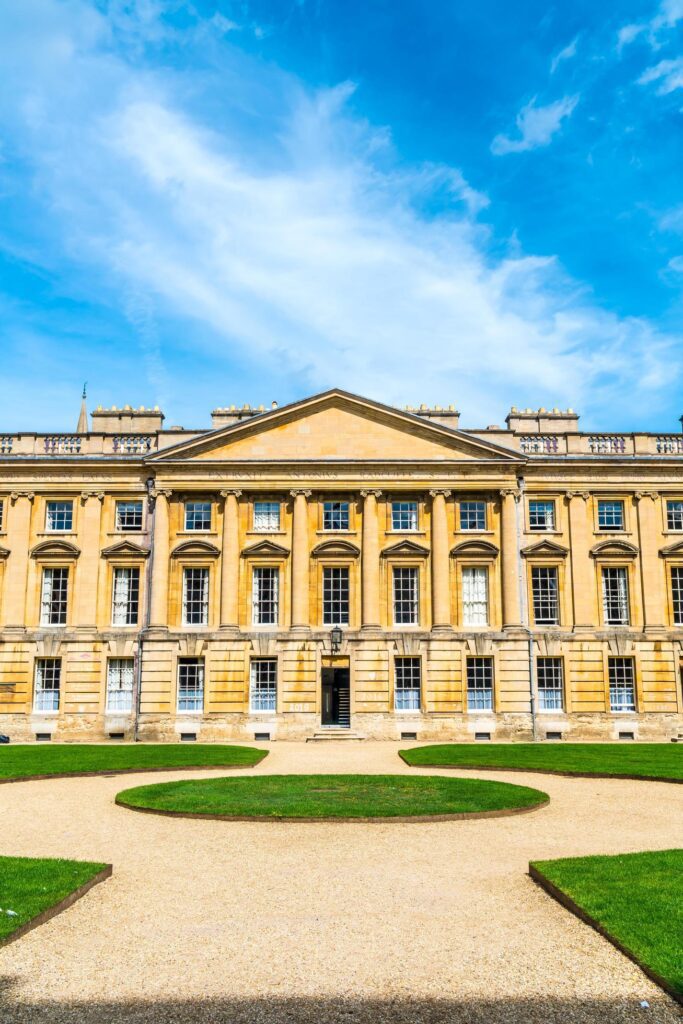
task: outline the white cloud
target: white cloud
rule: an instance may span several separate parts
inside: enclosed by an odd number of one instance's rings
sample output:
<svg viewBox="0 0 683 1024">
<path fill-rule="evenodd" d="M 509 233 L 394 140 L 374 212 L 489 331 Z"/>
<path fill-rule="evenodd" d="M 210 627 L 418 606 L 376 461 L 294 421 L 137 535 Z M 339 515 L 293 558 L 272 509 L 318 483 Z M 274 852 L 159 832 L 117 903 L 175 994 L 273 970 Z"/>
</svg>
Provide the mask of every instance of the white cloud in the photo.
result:
<svg viewBox="0 0 683 1024">
<path fill-rule="evenodd" d="M 658 224 L 660 230 L 679 234 L 683 234 L 683 204 L 667 210 L 659 219 Z"/>
<path fill-rule="evenodd" d="M 643 73 L 638 80 L 638 84 L 645 85 L 658 81 L 657 95 L 665 95 L 683 87 L 683 57 L 674 59 L 663 60 Z"/>
<path fill-rule="evenodd" d="M 628 24 L 620 28 L 617 34 L 617 51 L 620 53 L 624 47 L 628 45 L 641 35 L 645 35 L 650 46 L 654 49 L 660 48 L 667 33 L 683 19 L 683 0 L 662 0 L 654 17 L 649 21 Z"/>
<path fill-rule="evenodd" d="M 555 134 L 560 130 L 563 120 L 571 116 L 579 100 L 579 95 L 565 97 L 545 106 L 536 106 L 536 97 L 523 107 L 516 118 L 516 124 L 520 137 L 514 138 L 500 134 L 493 139 L 491 150 L 496 155 L 503 155 L 531 150 L 549 144 Z"/>
<path fill-rule="evenodd" d="M 550 70 L 551 74 L 554 74 L 558 67 L 562 62 L 573 58 L 576 54 L 577 50 L 578 36 L 577 36 L 566 46 L 556 54 L 551 63 Z"/>
<path fill-rule="evenodd" d="M 187 60 L 180 79 L 137 69 L 106 46 L 106 25 L 94 17 L 87 34 L 83 28 L 84 2 L 54 3 L 50 0 L 24 0 L 25 21 L 0 37 L 0 62 L 7 87 L 0 91 L 0 120 L 31 174 L 31 197 L 41 197 L 43 259 L 53 267 L 73 266 L 81 284 L 117 309 L 128 309 L 148 366 L 148 376 L 166 386 L 163 341 L 154 327 L 155 311 L 185 336 L 197 355 L 224 359 L 226 381 L 236 361 L 252 363 L 256 378 L 266 366 L 297 382 L 299 393 L 337 385 L 391 402 L 459 401 L 469 422 L 493 421 L 513 400 L 589 406 L 647 402 L 649 390 L 677 385 L 673 343 L 646 319 L 620 317 L 602 308 L 584 287 L 564 274 L 556 259 L 524 254 L 518 242 L 502 259 L 476 215 L 488 201 L 455 167 L 404 165 L 393 150 L 389 133 L 367 124 L 350 110 L 352 86 L 313 93 L 227 46 L 219 66 L 228 79 L 211 82 L 212 92 L 230 97 L 212 126 L 203 121 L 204 68 L 192 84 L 199 98 L 193 107 L 181 102 L 191 93 Z M 529 104 L 517 119 L 521 138 L 500 143 L 502 153 L 545 145 L 577 104 L 576 96 L 545 107 Z"/>
</svg>

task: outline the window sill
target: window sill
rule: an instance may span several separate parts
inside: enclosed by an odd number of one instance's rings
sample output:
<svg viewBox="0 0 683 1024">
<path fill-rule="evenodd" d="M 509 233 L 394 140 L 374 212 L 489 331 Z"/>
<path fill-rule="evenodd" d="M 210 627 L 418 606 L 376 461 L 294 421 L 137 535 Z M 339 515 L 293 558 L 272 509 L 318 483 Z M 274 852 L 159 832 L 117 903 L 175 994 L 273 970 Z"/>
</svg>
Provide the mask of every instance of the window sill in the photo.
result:
<svg viewBox="0 0 683 1024">
<path fill-rule="evenodd" d="M 523 531 L 525 535 L 532 536 L 546 536 L 550 535 L 555 536 L 562 536 L 564 532 L 560 530 L 554 529 L 527 529 Z"/>
<path fill-rule="evenodd" d="M 76 532 L 73 528 L 69 530 L 53 530 L 41 531 L 36 533 L 36 537 L 50 537 L 54 536 L 67 537 L 74 537 L 78 536 Z"/>
<path fill-rule="evenodd" d="M 183 530 L 177 532 L 176 536 L 181 537 L 188 537 L 201 536 L 205 537 L 209 536 L 216 537 L 218 536 L 217 532 L 213 530 Z"/>
<path fill-rule="evenodd" d="M 463 529 L 461 528 L 454 531 L 456 535 L 477 536 L 494 536 L 495 531 L 487 529 L 478 530 L 474 529 Z"/>
<path fill-rule="evenodd" d="M 278 528 L 277 530 L 253 530 L 247 531 L 247 536 L 286 536 L 287 532 Z"/>
<path fill-rule="evenodd" d="M 141 529 L 122 530 L 110 531 L 105 535 L 109 537 L 120 537 L 143 536 L 150 532 L 146 529 L 140 528 Z"/>
<path fill-rule="evenodd" d="M 315 535 L 322 536 L 332 536 L 337 535 L 346 537 L 349 536 L 357 536 L 358 532 L 357 530 L 344 530 L 340 529 L 336 530 L 330 530 L 317 530 Z"/>
<path fill-rule="evenodd" d="M 419 536 L 426 536 L 426 530 L 413 530 L 409 529 L 401 530 L 388 529 L 386 532 L 387 535 L 396 535 Z"/>
<path fill-rule="evenodd" d="M 615 537 L 632 536 L 634 531 L 623 529 L 605 529 L 603 530 L 594 530 L 593 535 L 597 537 L 602 536 L 610 537 L 615 536 Z"/>
</svg>

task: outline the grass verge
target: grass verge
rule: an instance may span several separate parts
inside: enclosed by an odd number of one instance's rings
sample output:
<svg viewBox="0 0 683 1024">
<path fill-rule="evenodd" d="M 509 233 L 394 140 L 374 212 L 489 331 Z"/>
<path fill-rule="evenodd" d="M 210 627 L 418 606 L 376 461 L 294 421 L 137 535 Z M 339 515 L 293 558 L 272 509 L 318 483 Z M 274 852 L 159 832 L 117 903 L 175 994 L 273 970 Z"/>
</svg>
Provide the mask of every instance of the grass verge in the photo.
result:
<svg viewBox="0 0 683 1024">
<path fill-rule="evenodd" d="M 683 849 L 610 856 L 593 856 L 534 862 L 530 864 L 530 875 L 565 906 L 595 928 L 635 962 L 655 981 L 683 1004 Z"/>
<path fill-rule="evenodd" d="M 147 744 L 97 745 L 93 744 L 0 746 L 0 782 L 28 778 L 101 773 L 156 770 L 180 768 L 221 767 L 252 767 L 267 756 L 267 751 L 234 745 L 194 744 L 170 744 Z"/>
<path fill-rule="evenodd" d="M 422 819 L 448 816 L 495 815 L 532 809 L 548 801 L 547 794 L 531 788 L 481 780 L 383 775 L 284 775 L 183 781 L 136 787 L 117 794 L 116 802 L 132 809 L 187 816 L 203 816 L 239 819 L 319 820 L 324 819 Z"/>
<path fill-rule="evenodd" d="M 626 746 L 622 743 L 571 744 L 475 744 L 463 743 L 425 746 L 399 751 L 401 758 L 409 765 L 418 767 L 490 768 L 533 771 L 574 775 L 625 777 L 678 782 L 683 782 L 683 745 L 642 743 Z"/>
<path fill-rule="evenodd" d="M 9 942 L 42 923 L 72 904 L 93 886 L 111 875 L 111 866 L 107 864 L 56 859 L 40 859 L 17 857 L 0 857 L 0 946 Z"/>
</svg>

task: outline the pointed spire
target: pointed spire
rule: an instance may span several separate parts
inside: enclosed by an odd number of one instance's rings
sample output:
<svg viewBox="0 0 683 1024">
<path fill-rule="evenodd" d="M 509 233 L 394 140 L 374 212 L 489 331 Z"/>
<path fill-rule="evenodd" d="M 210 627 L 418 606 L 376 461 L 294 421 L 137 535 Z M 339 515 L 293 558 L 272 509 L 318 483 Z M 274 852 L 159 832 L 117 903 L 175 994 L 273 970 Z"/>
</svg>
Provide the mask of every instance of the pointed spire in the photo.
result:
<svg viewBox="0 0 683 1024">
<path fill-rule="evenodd" d="M 79 434 L 86 434 L 89 432 L 88 417 L 86 402 L 87 392 L 86 390 L 87 386 L 87 382 L 85 382 L 83 387 L 81 407 L 76 432 Z"/>
</svg>

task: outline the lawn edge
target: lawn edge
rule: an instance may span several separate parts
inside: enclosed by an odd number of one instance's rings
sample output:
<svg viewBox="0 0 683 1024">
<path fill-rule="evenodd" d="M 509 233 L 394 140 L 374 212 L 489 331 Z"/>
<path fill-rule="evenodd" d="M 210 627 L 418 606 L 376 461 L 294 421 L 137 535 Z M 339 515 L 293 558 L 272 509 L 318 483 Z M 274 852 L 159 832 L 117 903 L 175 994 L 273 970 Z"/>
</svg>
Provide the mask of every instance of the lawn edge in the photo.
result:
<svg viewBox="0 0 683 1024">
<path fill-rule="evenodd" d="M 606 779 L 658 782 L 670 784 L 683 784 L 683 778 L 678 778 L 626 773 L 609 773 L 574 771 L 521 767 L 511 767 L 487 765 L 465 764 L 413 764 L 404 757 L 405 751 L 399 751 L 398 755 L 408 767 L 421 769 L 434 770 L 446 769 L 453 770 L 511 772 L 552 775 L 573 778 Z"/>
<path fill-rule="evenodd" d="M 106 864 L 104 868 L 99 871 L 88 880 L 61 900 L 46 909 L 20 926 L 9 935 L 4 938 L 0 938 L 0 949 L 17 940 L 36 928 L 44 924 L 67 909 L 95 886 L 111 877 L 113 872 L 113 864 Z"/>
<path fill-rule="evenodd" d="M 118 794 L 114 802 L 119 806 L 131 811 L 168 817 L 238 822 L 273 823 L 298 823 L 302 824 L 331 823 L 343 824 L 350 823 L 422 823 L 504 817 L 532 812 L 541 809 L 549 804 L 550 797 L 529 806 L 514 808 L 503 808 L 491 811 L 465 812 L 451 814 L 431 815 L 368 817 L 351 816 L 347 817 L 310 817 L 251 815 L 227 815 L 166 810 L 144 807 L 137 807 L 120 800 Z"/>
<path fill-rule="evenodd" d="M 114 776 L 131 774 L 185 771 L 250 769 L 258 766 L 267 757 L 269 752 L 265 751 L 263 757 L 253 764 L 229 765 L 214 764 L 202 765 L 191 765 L 161 766 L 118 769 L 105 769 L 94 771 L 89 771 L 50 773 L 5 778 L 0 776 L 0 785 L 14 783 L 71 778 L 80 778 L 104 776 Z"/>
<path fill-rule="evenodd" d="M 551 881 L 540 869 L 530 862 L 529 867 L 529 877 L 547 893 L 584 923 L 592 928 L 632 962 L 652 981 L 656 984 L 679 1004 L 683 1007 L 683 992 L 677 989 L 665 978 L 652 968 L 642 962 L 634 952 L 617 938 L 565 892 Z"/>
</svg>

